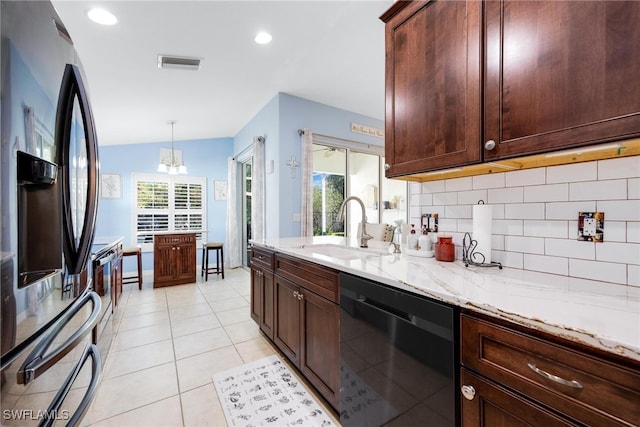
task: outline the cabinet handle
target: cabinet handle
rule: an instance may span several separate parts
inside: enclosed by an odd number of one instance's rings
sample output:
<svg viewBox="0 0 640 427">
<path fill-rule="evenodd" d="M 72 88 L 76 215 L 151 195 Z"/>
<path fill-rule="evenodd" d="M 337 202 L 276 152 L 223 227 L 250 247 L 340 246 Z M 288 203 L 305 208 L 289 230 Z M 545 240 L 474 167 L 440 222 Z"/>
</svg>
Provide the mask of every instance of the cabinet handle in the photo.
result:
<svg viewBox="0 0 640 427">
<path fill-rule="evenodd" d="M 573 380 L 569 381 L 562 378 L 549 373 L 536 367 L 537 366 L 528 362 L 528 367 L 533 371 L 538 374 L 550 380 L 558 383 L 563 385 L 579 389 L 583 388 L 582 384 L 577 381 Z"/>
<path fill-rule="evenodd" d="M 462 393 L 464 397 L 468 400 L 473 400 L 476 392 L 473 386 L 469 385 L 463 385 L 461 388 Z"/>
<path fill-rule="evenodd" d="M 384 166 L 384 170 L 389 170 L 391 166 L 390 165 L 389 163 L 385 163 Z"/>
<path fill-rule="evenodd" d="M 293 296 L 296 298 L 298 298 L 298 294 L 299 295 L 297 291 L 293 291 Z"/>
<path fill-rule="evenodd" d="M 297 295 L 298 300 L 301 300 L 299 301 L 303 300 L 304 296 L 302 293 L 298 293 L 298 297 Z"/>
<path fill-rule="evenodd" d="M 496 142 L 493 140 L 489 140 L 485 142 L 484 147 L 485 149 L 490 151 L 494 149 L 496 146 Z"/>
</svg>

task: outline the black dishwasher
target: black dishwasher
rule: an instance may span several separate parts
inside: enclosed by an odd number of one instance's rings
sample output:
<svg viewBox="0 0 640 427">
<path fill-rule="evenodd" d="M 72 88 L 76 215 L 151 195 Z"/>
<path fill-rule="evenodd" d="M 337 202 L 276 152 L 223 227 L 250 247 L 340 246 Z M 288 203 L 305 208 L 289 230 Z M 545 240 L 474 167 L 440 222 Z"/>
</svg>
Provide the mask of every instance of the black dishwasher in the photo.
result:
<svg viewBox="0 0 640 427">
<path fill-rule="evenodd" d="M 459 356 L 458 334 L 459 326 L 459 310 L 455 307 L 412 293 L 348 274 L 342 273 L 340 279 L 340 319 L 341 397 L 340 422 L 344 427 L 385 426 L 459 426 L 459 400 L 457 391 Z"/>
</svg>

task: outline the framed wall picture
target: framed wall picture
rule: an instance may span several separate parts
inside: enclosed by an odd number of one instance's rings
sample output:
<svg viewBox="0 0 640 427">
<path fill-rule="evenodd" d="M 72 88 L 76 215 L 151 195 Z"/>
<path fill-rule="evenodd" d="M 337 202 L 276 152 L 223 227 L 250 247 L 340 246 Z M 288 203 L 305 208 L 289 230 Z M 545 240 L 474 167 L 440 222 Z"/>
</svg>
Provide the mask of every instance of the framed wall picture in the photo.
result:
<svg viewBox="0 0 640 427">
<path fill-rule="evenodd" d="M 214 200 L 226 200 L 227 198 L 227 181 L 219 181 L 215 180 L 214 183 Z"/>
<path fill-rule="evenodd" d="M 121 176 L 118 174 L 110 174 L 102 173 L 100 176 L 100 197 L 107 199 L 117 199 L 122 197 L 121 184 Z"/>
</svg>

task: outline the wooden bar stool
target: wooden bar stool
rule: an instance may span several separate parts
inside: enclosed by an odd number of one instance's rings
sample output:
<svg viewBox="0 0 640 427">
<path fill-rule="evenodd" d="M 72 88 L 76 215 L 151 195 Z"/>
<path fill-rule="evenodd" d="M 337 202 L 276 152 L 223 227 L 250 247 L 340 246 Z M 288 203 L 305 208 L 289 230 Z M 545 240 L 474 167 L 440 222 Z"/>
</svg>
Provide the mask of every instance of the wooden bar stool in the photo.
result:
<svg viewBox="0 0 640 427">
<path fill-rule="evenodd" d="M 142 288 L 142 261 L 141 254 L 142 252 L 140 247 L 127 247 L 123 249 L 123 258 L 129 256 L 137 256 L 137 274 L 125 276 L 123 275 L 122 284 L 134 283 L 138 283 L 139 290 L 143 289 Z"/>
<path fill-rule="evenodd" d="M 208 273 L 217 274 L 221 274 L 223 280 L 224 278 L 224 266 L 223 243 L 217 242 L 202 242 L 202 260 L 201 277 L 204 275 L 206 282 L 208 279 Z M 209 267 L 209 250 L 215 250 L 216 254 L 216 267 Z"/>
</svg>

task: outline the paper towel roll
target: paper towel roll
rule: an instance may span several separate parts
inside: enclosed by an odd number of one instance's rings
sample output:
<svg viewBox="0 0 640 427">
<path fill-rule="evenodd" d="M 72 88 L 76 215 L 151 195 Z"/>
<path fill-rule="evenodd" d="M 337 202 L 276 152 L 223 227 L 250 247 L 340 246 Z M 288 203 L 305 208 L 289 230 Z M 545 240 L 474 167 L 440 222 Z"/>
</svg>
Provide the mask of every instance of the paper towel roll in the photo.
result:
<svg viewBox="0 0 640 427">
<path fill-rule="evenodd" d="M 481 263 L 487 263 L 491 262 L 492 239 L 492 206 L 484 204 L 473 205 L 473 225 L 472 238 L 477 241 L 477 246 L 472 256 L 471 261 Z M 484 261 L 482 256 L 478 254 L 484 255 Z"/>
</svg>

